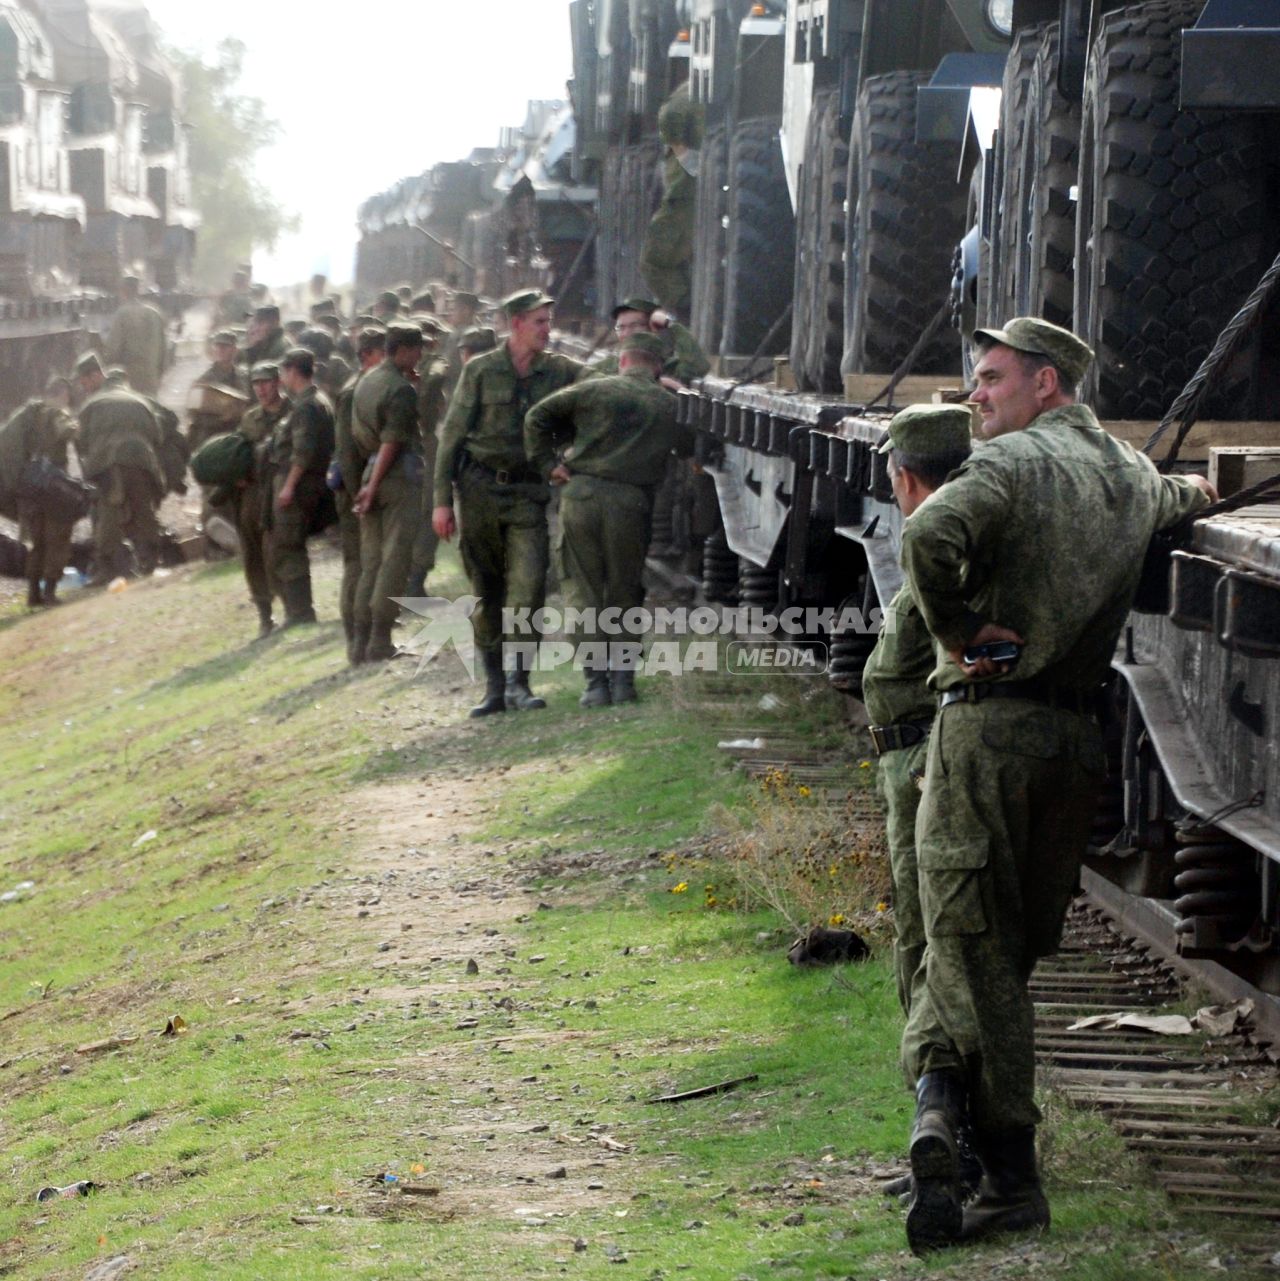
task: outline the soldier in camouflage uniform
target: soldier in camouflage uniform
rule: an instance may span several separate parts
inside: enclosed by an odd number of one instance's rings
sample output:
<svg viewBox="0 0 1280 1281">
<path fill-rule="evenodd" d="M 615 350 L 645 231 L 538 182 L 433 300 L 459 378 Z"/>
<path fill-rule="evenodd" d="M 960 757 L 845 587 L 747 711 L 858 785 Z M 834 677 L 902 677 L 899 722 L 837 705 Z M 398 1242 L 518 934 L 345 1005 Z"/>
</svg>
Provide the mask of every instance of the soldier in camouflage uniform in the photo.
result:
<svg viewBox="0 0 1280 1281">
<path fill-rule="evenodd" d="M 447 364 L 446 394 L 451 396 L 453 390 L 456 386 L 464 363 L 460 348 L 463 333 L 478 324 L 482 305 L 479 296 L 469 291 L 457 291 L 451 296 L 449 315 L 450 331 L 442 346 L 442 354 Z"/>
<path fill-rule="evenodd" d="M 136 276 L 128 275 L 122 279 L 120 289 L 121 305 L 113 315 L 102 353 L 107 363 L 122 366 L 126 371 L 131 387 L 146 395 L 155 395 L 168 360 L 166 324 L 161 312 L 139 298 L 140 281 Z"/>
<path fill-rule="evenodd" d="M 655 334 L 630 334 L 620 346 L 621 374 L 587 380 L 547 397 L 532 408 L 524 421 L 525 448 L 532 468 L 562 488 L 557 564 L 567 605 L 579 610 L 628 610 L 644 603 L 643 567 L 650 534 L 653 497 L 673 450 L 690 453 L 692 432 L 677 425 L 675 396 L 657 383 L 666 351 Z M 635 700 L 634 674 L 641 654 L 641 638 L 608 641 L 597 625 L 577 638 L 595 653 L 584 665 L 586 684 L 580 703 L 588 707 Z M 557 462 L 557 445 L 570 442 Z"/>
<path fill-rule="evenodd" d="M 417 373 L 418 415 L 425 471 L 421 494 L 422 510 L 413 544 L 409 575 L 404 593 L 405 597 L 420 598 L 426 596 L 426 578 L 434 567 L 439 540 L 433 527 L 435 465 L 438 452 L 438 430 L 448 404 L 448 363 L 438 344 L 442 335 L 446 344 L 455 337 L 452 333 L 441 334 L 443 327 L 431 317 L 421 317 L 423 327 L 427 330 L 424 351 Z"/>
<path fill-rule="evenodd" d="M 218 326 L 241 327 L 252 310 L 252 300 L 250 290 L 251 270 L 249 265 L 242 265 L 233 273 L 231 287 L 221 295 L 218 300 L 214 323 Z"/>
<path fill-rule="evenodd" d="M 314 529 L 326 486 L 326 474 L 334 446 L 334 422 L 331 402 L 314 384 L 314 356 L 306 348 L 291 348 L 280 363 L 281 382 L 291 401 L 289 410 L 274 427 L 268 451 L 272 471 L 271 538 L 271 567 L 286 610 L 284 628 L 316 622 L 306 541 Z"/>
<path fill-rule="evenodd" d="M 238 343 L 235 334 L 229 330 L 219 330 L 211 336 L 213 362 L 193 383 L 193 388 L 205 386 L 227 389 L 245 394 L 249 392 L 247 372 L 236 361 Z M 186 436 L 193 452 L 213 436 L 231 430 L 238 420 L 202 409 L 191 409 Z"/>
<path fill-rule="evenodd" d="M 265 304 L 254 308 L 248 336 L 248 343 L 237 359 L 248 368 L 262 361 L 278 363 L 282 362 L 289 348 L 282 324 L 279 306 Z"/>
<path fill-rule="evenodd" d="M 915 824 L 929 733 L 938 702 L 926 681 L 936 665 L 933 641 L 914 602 L 909 583 L 904 583 L 886 608 L 883 629 L 863 671 L 863 699 L 872 722 L 869 730 L 878 760 L 877 785 L 886 807 L 886 830 L 892 875 L 895 934 L 894 961 L 899 1000 L 905 1014 L 910 1014 L 914 987 L 924 982 L 924 927 L 920 912 L 915 843 Z M 905 517 L 909 517 L 969 455 L 972 418 L 967 407 L 947 405 L 915 405 L 900 411 L 892 421 L 880 452 L 887 455 L 889 473 L 897 505 Z"/>
<path fill-rule="evenodd" d="M 16 511 L 22 539 L 31 544 L 27 558 L 28 606 L 32 608 L 60 605 L 56 592 L 70 552 L 74 522 L 58 516 L 40 498 L 24 496 L 19 485 L 26 464 L 42 458 L 65 471 L 68 466 L 68 451 L 77 434 L 77 422 L 69 411 L 71 386 L 65 378 L 53 378 L 42 397 L 29 399 L 0 428 L 0 505 L 9 515 Z"/>
<path fill-rule="evenodd" d="M 503 682 L 503 608 L 537 610 L 543 604 L 548 563 L 547 505 L 550 493 L 544 480 L 529 466 L 524 453 L 523 422 L 528 409 L 549 394 L 573 383 L 582 368 L 578 362 L 544 350 L 549 342 L 553 300 L 534 288 L 512 294 L 502 303 L 512 329 L 505 344 L 467 363 L 443 425 L 435 476 L 436 508 L 432 518 L 437 536 L 448 541 L 458 529 L 451 500 L 456 487 L 462 525 L 460 549 L 474 592 L 481 599 L 472 617 L 475 639 L 486 673 L 486 698 L 470 714 L 481 717 L 509 708 L 527 710 L 546 706 L 529 689 L 527 664 L 518 661 Z"/>
<path fill-rule="evenodd" d="M 424 466 L 418 418 L 418 392 L 411 379 L 424 347 L 423 333 L 416 325 L 394 324 L 387 330 L 384 360 L 361 377 L 354 391 L 351 424 L 353 443 L 369 457 L 353 509 L 360 518 L 361 572 L 355 600 L 355 662 L 394 659 L 391 630 L 400 609 L 395 598 L 403 594 L 412 554 L 414 535 L 422 517 L 421 494 Z"/>
<path fill-rule="evenodd" d="M 662 200 L 646 232 L 639 263 L 643 277 L 663 307 L 686 316 L 691 298 L 693 245 L 698 171 L 703 132 L 702 108 L 690 99 L 687 83 L 677 89 L 659 111 L 658 130 L 665 149 Z"/>
<path fill-rule="evenodd" d="M 662 384 L 673 391 L 710 372 L 710 363 L 691 332 L 650 299 L 630 298 L 619 303 L 613 310 L 614 330 L 619 344 L 633 333 L 650 332 L 659 337 L 663 347 Z M 619 354 L 615 350 L 585 369 L 581 377 L 607 376 L 619 373 Z"/>
<path fill-rule="evenodd" d="M 356 387 L 363 375 L 381 363 L 385 354 L 386 332 L 382 328 L 366 327 L 359 335 L 356 354 L 360 367 L 348 380 L 340 392 L 335 407 L 335 460 L 342 485 L 334 494 L 339 521 L 343 569 L 340 591 L 340 611 L 346 636 L 349 663 L 356 665 L 364 661 L 367 644 L 367 632 L 358 648 L 356 624 L 356 598 L 361 572 L 361 520 L 354 508 L 368 456 L 355 442 L 352 432 L 352 412 Z"/>
<path fill-rule="evenodd" d="M 161 535 L 155 512 L 167 484 L 158 455 L 163 445 L 163 432 L 146 401 L 124 386 L 107 386 L 104 369 L 95 354 L 82 355 L 75 368 L 76 380 L 85 399 L 80 408 L 78 449 L 85 478 L 98 488 L 94 527 L 95 545 L 92 585 L 103 585 L 130 568 L 123 543 L 129 537 L 139 571 L 149 575 L 156 566 Z"/>
<path fill-rule="evenodd" d="M 1077 878 L 1105 765 L 1095 707 L 1153 534 L 1203 507 L 1211 488 L 1200 478 L 1160 476 L 1150 461 L 1103 431 L 1091 411 L 1075 402 L 1075 388 L 1093 355 L 1075 335 L 1038 319 L 1018 318 L 1001 329 L 979 330 L 974 394 L 986 443 L 905 525 L 902 556 L 910 587 L 939 652 L 930 683 L 940 696 L 940 711 L 931 734 L 917 828 L 921 905 L 927 941 L 925 984 L 914 996 L 906 1037 L 918 1086 L 910 1156 L 916 1191 L 907 1218 L 907 1239 L 917 1252 L 1000 1231 L 1045 1227 L 1050 1222 L 1035 1157 L 1034 1012 L 1027 984 L 1036 959 L 1055 951 Z M 955 1128 L 967 1097 L 983 1177 L 978 1199 L 960 1211 Z M 973 652 L 973 647 L 1003 641 L 1022 646 L 1015 666 Z"/>
<path fill-rule="evenodd" d="M 238 485 L 234 498 L 234 513 L 246 582 L 259 616 L 259 639 L 268 636 L 273 629 L 272 600 L 280 592 L 271 568 L 271 552 L 266 518 L 270 492 L 267 456 L 273 431 L 290 409 L 289 401 L 281 393 L 278 366 L 270 362 L 259 362 L 250 371 L 251 387 L 257 403 L 242 416 L 238 430 L 254 447 L 254 468 L 250 476 Z"/>
</svg>

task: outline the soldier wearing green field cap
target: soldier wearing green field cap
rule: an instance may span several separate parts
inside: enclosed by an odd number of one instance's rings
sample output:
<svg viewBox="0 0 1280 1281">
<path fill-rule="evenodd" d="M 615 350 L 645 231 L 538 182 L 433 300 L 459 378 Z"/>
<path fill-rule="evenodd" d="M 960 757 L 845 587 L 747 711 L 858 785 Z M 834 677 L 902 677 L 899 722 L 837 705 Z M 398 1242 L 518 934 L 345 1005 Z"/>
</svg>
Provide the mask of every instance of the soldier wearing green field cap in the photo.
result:
<svg viewBox="0 0 1280 1281">
<path fill-rule="evenodd" d="M 895 933 L 894 965 L 899 1001 L 910 1020 L 913 992 L 924 984 L 925 931 L 921 914 L 914 828 L 930 730 L 938 701 L 926 683 L 935 665 L 935 646 L 916 606 L 908 583 L 904 583 L 885 608 L 883 628 L 863 671 L 863 700 L 872 723 L 868 729 L 877 760 L 877 786 L 885 805 Z M 910 517 L 970 455 L 973 415 L 967 407 L 951 405 L 912 405 L 897 413 L 879 450 L 885 457 L 894 497 L 904 517 Z M 910 1191 L 910 1178 L 886 1186 L 887 1194 Z M 904 1050 L 904 1066 L 915 1062 L 915 1056 Z M 915 1080 L 907 1066 L 907 1082 L 914 1088 Z M 908 1038 L 927 1034 L 909 1029 Z"/>
<path fill-rule="evenodd" d="M 622 300 L 613 310 L 614 332 L 619 345 L 630 334 L 646 332 L 654 334 L 663 344 L 663 384 L 673 391 L 681 384 L 686 385 L 710 372 L 710 363 L 692 333 L 653 300 L 639 297 Z M 616 350 L 585 369 L 582 377 L 608 376 L 619 372 L 619 355 Z"/>
<path fill-rule="evenodd" d="M 575 382 L 582 365 L 568 357 L 545 351 L 550 337 L 553 300 L 539 289 L 523 289 L 511 295 L 502 303 L 511 329 L 506 341 L 494 350 L 471 360 L 465 367 L 446 414 L 437 457 L 433 525 L 438 537 L 449 541 L 458 530 L 453 504 L 455 492 L 462 526 L 460 549 L 473 589 L 480 601 L 472 616 L 476 645 L 484 662 L 486 695 L 471 713 L 480 717 L 508 709 L 531 710 L 546 704 L 530 692 L 528 664 L 517 658 L 504 678 L 502 609 L 535 611 L 543 605 L 548 557 L 547 506 L 550 489 L 525 458 L 523 424 L 527 411 L 546 396 Z"/>
<path fill-rule="evenodd" d="M 361 571 L 355 599 L 355 661 L 379 661 L 396 657 L 390 633 L 400 609 L 395 598 L 403 595 L 411 561 L 415 533 L 420 521 L 424 462 L 418 416 L 418 394 L 411 377 L 423 353 L 424 337 L 419 326 L 396 322 L 387 329 L 384 359 L 360 379 L 353 394 L 351 429 L 355 443 L 368 457 L 353 509 L 360 518 Z"/>
<path fill-rule="evenodd" d="M 620 374 L 582 381 L 541 401 L 527 413 L 524 428 L 525 447 L 531 468 L 561 488 L 558 568 L 566 605 L 595 613 L 614 608 L 623 612 L 644 603 L 643 568 L 650 535 L 654 494 L 673 452 L 691 453 L 692 433 L 676 423 L 676 398 L 658 382 L 666 351 L 658 336 L 647 332 L 629 335 L 619 347 Z M 585 664 L 586 688 L 579 702 L 588 707 L 635 700 L 634 672 L 641 653 L 641 637 L 605 634 L 596 625 L 573 637 L 588 648 Z"/>
<path fill-rule="evenodd" d="M 905 523 L 901 557 L 918 609 L 938 648 L 930 683 L 940 700 L 930 739 L 916 829 L 921 905 L 926 937 L 925 983 L 914 990 L 905 1050 L 918 1085 L 910 1154 L 916 1189 L 907 1221 L 908 1241 L 919 1252 L 1003 1231 L 1045 1229 L 1050 1217 L 1036 1163 L 1034 1010 L 1027 982 L 1037 959 L 1056 950 L 1089 833 L 1105 765 L 1096 708 L 1152 535 L 1199 510 L 1213 489 L 1200 477 L 1160 476 L 1150 460 L 1108 434 L 1075 394 L 1093 354 L 1075 334 L 1037 318 L 1020 316 L 999 329 L 977 330 L 973 402 L 986 443 Z M 983 1175 L 977 1198 L 961 1209 L 955 1127 L 967 1105 Z M 1008 657 L 981 648 L 1006 645 Z"/>
</svg>

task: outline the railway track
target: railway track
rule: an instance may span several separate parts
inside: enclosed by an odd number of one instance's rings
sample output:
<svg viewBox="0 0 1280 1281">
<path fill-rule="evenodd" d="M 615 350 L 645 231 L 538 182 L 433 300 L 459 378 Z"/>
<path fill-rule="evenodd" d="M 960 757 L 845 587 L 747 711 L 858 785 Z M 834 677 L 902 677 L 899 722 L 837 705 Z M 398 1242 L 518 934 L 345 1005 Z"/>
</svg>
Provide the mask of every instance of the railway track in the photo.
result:
<svg viewBox="0 0 1280 1281">
<path fill-rule="evenodd" d="M 1037 1055 L 1043 1086 L 1076 1107 L 1100 1111 L 1178 1209 L 1215 1220 L 1231 1247 L 1244 1254 L 1273 1256 L 1280 1247 L 1280 1089 L 1280 1039 L 1274 1044 L 1245 1017 L 1223 1034 L 1170 1033 L 1151 1021 L 1165 1015 L 1187 1015 L 1210 1003 L 1198 964 L 1167 955 L 1126 925 L 1113 907 L 1084 892 L 1071 908 L 1060 952 L 1038 964 L 1031 982 L 1037 1020 Z M 721 746 L 750 778 L 779 772 L 811 788 L 815 800 L 835 805 L 846 801 L 857 765 L 846 744 L 814 745 L 755 709 L 744 715 L 740 683 L 713 678 L 704 688 L 706 714 L 719 717 L 725 731 Z M 1130 1015 L 1129 1026 L 1101 1027 L 1086 1022 L 1100 1015 Z M 1239 1000 L 1251 991 L 1237 979 L 1228 994 Z M 1275 1003 L 1254 991 L 1255 1007 Z"/>
</svg>

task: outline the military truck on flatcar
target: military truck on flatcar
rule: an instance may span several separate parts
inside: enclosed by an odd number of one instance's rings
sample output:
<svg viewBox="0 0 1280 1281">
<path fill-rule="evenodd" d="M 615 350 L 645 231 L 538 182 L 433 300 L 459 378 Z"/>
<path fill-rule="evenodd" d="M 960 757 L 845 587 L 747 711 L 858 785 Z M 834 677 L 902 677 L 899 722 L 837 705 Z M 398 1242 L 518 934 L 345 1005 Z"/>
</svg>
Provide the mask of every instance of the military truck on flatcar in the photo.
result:
<svg viewBox="0 0 1280 1281">
<path fill-rule="evenodd" d="M 743 22 L 778 18 L 783 7 L 689 2 L 668 7 L 690 32 L 691 93 L 709 111 L 689 253 L 694 324 L 720 360 L 720 374 L 682 397 L 682 413 L 701 433 L 700 459 L 715 481 L 724 528 L 708 543 L 722 597 L 736 557 L 741 598 L 770 607 L 855 604 L 866 617 L 897 586 L 897 517 L 874 444 L 885 417 L 865 404 L 897 374 L 899 399 L 964 394 L 964 334 L 980 323 L 1032 312 L 1075 328 L 1098 352 L 1084 395 L 1112 431 L 1142 446 L 1189 383 L 1177 417 L 1188 429 L 1175 457 L 1166 457 L 1177 424 L 1152 451 L 1163 466 L 1206 468 L 1227 492 L 1280 468 L 1275 256 L 1280 248 L 1280 91 L 1271 69 L 1280 38 L 1275 5 L 1256 0 L 908 0 L 791 0 L 785 5 L 778 146 L 794 224 L 781 224 L 759 253 L 777 275 L 791 245 L 790 342 L 727 343 L 722 300 L 748 297 L 725 249 L 744 175 L 733 168 L 734 113 L 716 114 L 748 67 Z M 1108 704 L 1112 775 L 1100 804 L 1089 876 L 1137 895 L 1153 932 L 1280 992 L 1280 784 L 1274 720 L 1280 699 L 1280 515 L 1265 504 L 1206 520 L 1173 559 L 1168 591 L 1133 614 Z M 663 5 L 636 1 L 623 24 L 618 3 L 590 7 L 611 23 L 606 43 L 576 40 L 585 73 L 594 56 L 595 122 L 603 124 L 602 86 L 627 83 L 626 50 L 645 47 L 633 33 Z M 870 635 L 828 636 L 832 682 L 856 695 Z M 638 260 L 639 240 L 621 213 L 601 275 L 601 300 L 619 292 L 620 264 Z M 594 150 L 617 165 L 649 135 L 646 115 L 592 137 Z M 788 355 L 776 382 L 734 382 L 752 355 Z"/>
</svg>

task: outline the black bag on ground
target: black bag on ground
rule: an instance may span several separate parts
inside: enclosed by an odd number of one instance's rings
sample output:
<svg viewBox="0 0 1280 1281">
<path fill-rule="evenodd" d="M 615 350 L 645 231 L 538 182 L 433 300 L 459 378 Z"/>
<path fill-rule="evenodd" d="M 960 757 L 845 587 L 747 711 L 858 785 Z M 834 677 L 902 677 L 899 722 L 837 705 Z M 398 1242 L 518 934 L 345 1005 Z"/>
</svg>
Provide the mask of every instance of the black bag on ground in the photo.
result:
<svg viewBox="0 0 1280 1281">
<path fill-rule="evenodd" d="M 190 459 L 190 469 L 197 482 L 204 486 L 233 485 L 252 476 L 254 464 L 254 451 L 252 443 L 238 431 L 213 436 L 197 449 Z"/>
<path fill-rule="evenodd" d="M 21 579 L 26 577 L 28 550 L 22 542 L 6 534 L 0 533 L 0 577 Z"/>
<path fill-rule="evenodd" d="M 20 474 L 15 493 L 19 499 L 36 504 L 44 511 L 59 519 L 74 523 L 89 514 L 97 491 L 94 486 L 74 477 L 43 456 L 28 460 Z"/>
</svg>

